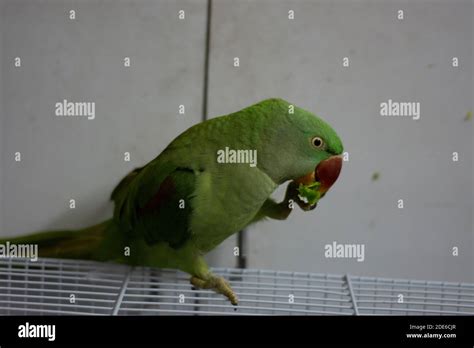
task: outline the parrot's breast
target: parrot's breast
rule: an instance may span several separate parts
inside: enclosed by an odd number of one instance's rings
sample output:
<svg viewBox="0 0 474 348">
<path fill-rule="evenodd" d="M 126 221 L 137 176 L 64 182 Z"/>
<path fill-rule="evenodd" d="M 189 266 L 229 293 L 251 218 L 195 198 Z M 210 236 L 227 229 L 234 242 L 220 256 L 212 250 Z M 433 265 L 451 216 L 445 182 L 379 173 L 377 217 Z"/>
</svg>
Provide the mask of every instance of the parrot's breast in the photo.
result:
<svg viewBox="0 0 474 348">
<path fill-rule="evenodd" d="M 204 252 L 210 251 L 227 238 L 248 225 L 265 201 L 272 193 L 277 186 L 266 174 L 256 167 L 253 168 L 242 164 L 217 164 L 215 169 L 201 174 L 197 180 L 198 184 L 193 201 L 193 214 L 190 225 L 194 241 L 200 250 Z"/>
</svg>

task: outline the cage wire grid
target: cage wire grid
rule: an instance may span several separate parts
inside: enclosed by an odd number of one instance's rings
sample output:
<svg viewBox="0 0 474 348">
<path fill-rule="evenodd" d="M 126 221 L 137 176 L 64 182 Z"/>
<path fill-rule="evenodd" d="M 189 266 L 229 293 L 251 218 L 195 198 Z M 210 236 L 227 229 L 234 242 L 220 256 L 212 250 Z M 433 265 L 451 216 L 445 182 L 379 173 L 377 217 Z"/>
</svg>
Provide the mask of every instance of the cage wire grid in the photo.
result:
<svg viewBox="0 0 474 348">
<path fill-rule="evenodd" d="M 27 259 L 13 258 L 0 258 L 0 315 L 205 315 L 474 315 L 474 284 L 432 281 L 393 279 L 344 275 L 229 268 L 213 268 L 214 272 L 225 277 L 239 297 L 239 304 L 236 309 L 222 296 L 208 290 L 193 289 L 189 282 L 189 275 L 175 270 L 163 270 L 145 267 L 136 267 L 100 262 L 42 258 L 34 262 Z"/>
</svg>

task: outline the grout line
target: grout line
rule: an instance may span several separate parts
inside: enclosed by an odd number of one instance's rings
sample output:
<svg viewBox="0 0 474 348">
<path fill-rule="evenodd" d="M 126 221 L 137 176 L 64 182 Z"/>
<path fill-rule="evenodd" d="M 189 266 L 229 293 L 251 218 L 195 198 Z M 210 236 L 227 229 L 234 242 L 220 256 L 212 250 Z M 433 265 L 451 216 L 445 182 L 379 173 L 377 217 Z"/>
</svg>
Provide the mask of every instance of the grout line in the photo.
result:
<svg viewBox="0 0 474 348">
<path fill-rule="evenodd" d="M 237 242 L 239 250 L 239 254 L 237 260 L 237 268 L 247 268 L 247 260 L 245 252 L 247 244 L 246 241 L 246 230 L 244 229 L 240 231 L 239 231 L 237 235 Z"/>
<path fill-rule="evenodd" d="M 207 112 L 208 114 L 208 99 L 209 67 L 210 46 L 211 26 L 212 4 L 212 0 L 207 0 L 207 10 L 205 40 L 205 51 L 204 74 L 203 88 L 202 115 L 202 121 L 205 121 L 208 117 Z"/>
<path fill-rule="evenodd" d="M 202 116 L 202 121 L 208 120 L 209 79 L 210 54 L 211 32 L 212 8 L 212 0 L 207 0 L 206 32 L 205 49 L 204 77 L 203 86 Z M 247 262 L 244 251 L 246 244 L 246 235 L 245 230 L 237 232 L 237 242 L 239 250 L 239 256 L 237 257 L 236 266 L 238 268 L 247 268 Z"/>
</svg>

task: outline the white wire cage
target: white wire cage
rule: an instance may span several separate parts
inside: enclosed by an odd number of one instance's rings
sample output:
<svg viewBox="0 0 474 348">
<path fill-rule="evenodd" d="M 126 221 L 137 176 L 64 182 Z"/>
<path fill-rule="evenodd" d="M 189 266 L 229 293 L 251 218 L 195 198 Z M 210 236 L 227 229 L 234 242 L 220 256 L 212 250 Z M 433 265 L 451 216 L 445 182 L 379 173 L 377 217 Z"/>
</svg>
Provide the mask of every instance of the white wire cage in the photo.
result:
<svg viewBox="0 0 474 348">
<path fill-rule="evenodd" d="M 319 274 L 246 269 L 214 268 L 214 272 L 225 277 L 239 297 L 239 305 L 235 308 L 222 296 L 208 290 L 193 289 L 186 274 L 176 271 L 85 261 L 54 259 L 40 259 L 34 262 L 27 259 L 13 258 L 0 259 L 0 315 L 223 315 L 464 315 L 474 315 L 474 284 L 431 281 L 392 279 L 345 275 Z"/>
</svg>

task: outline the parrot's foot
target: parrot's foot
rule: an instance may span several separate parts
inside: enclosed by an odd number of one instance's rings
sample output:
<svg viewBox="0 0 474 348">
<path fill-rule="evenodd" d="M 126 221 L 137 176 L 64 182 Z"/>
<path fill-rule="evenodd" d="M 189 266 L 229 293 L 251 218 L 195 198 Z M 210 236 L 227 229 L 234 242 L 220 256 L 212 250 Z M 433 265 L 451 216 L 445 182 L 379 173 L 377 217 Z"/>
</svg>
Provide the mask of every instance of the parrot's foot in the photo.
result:
<svg viewBox="0 0 474 348">
<path fill-rule="evenodd" d="M 228 298 L 230 302 L 234 305 L 238 305 L 238 299 L 236 295 L 227 282 L 221 277 L 211 274 L 206 279 L 202 279 L 195 276 L 191 277 L 190 283 L 198 288 L 207 289 L 211 289 L 218 293 L 222 294 Z"/>
</svg>

